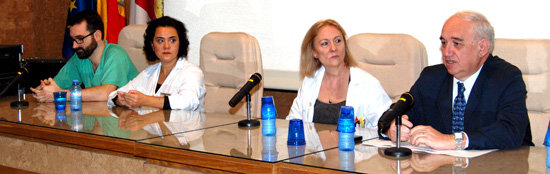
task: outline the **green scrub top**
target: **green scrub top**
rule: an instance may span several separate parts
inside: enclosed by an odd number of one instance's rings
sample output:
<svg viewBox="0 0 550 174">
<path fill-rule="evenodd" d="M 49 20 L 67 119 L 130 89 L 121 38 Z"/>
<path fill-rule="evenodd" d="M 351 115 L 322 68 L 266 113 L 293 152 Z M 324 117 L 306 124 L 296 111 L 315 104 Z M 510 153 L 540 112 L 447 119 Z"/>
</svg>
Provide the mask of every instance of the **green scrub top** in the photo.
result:
<svg viewBox="0 0 550 174">
<path fill-rule="evenodd" d="M 116 44 L 108 44 L 105 39 L 105 48 L 102 54 L 100 63 L 95 72 L 94 73 L 92 62 L 88 59 L 79 59 L 76 52 L 71 58 L 62 68 L 54 78 L 59 87 L 63 89 L 69 89 L 72 85 L 72 80 L 79 80 L 80 83 L 83 83 L 85 88 L 87 88 L 109 84 L 116 85 L 117 87 L 122 87 L 136 76 L 137 76 L 138 72 L 125 50 Z"/>
</svg>

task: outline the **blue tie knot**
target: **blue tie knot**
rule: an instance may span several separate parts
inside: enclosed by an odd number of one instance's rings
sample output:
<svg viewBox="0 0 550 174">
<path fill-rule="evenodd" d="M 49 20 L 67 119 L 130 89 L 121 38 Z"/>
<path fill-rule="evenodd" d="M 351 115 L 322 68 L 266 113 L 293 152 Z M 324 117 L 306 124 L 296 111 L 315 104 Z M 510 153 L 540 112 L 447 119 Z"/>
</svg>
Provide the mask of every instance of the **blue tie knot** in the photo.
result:
<svg viewBox="0 0 550 174">
<path fill-rule="evenodd" d="M 462 94 L 462 96 L 465 90 L 464 83 L 460 82 L 457 82 L 458 88 L 458 94 Z"/>
</svg>

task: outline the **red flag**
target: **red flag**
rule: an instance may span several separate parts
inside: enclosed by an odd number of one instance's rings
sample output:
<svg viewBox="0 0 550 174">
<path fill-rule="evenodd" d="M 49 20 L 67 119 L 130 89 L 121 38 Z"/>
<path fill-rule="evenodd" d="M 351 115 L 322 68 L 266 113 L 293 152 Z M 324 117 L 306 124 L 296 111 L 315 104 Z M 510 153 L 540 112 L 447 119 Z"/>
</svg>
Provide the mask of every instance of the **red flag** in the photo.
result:
<svg viewBox="0 0 550 174">
<path fill-rule="evenodd" d="M 130 24 L 147 24 L 147 22 L 151 20 L 156 19 L 163 16 L 163 11 L 164 0 L 135 0 L 135 3 L 133 3 L 130 12 Z"/>
<path fill-rule="evenodd" d="M 124 26 L 126 26 L 126 22 L 125 7 L 124 0 L 97 0 L 98 13 L 102 16 L 102 19 L 105 25 L 105 38 L 108 42 L 113 43 L 118 43 L 118 37 L 119 33 Z"/>
</svg>

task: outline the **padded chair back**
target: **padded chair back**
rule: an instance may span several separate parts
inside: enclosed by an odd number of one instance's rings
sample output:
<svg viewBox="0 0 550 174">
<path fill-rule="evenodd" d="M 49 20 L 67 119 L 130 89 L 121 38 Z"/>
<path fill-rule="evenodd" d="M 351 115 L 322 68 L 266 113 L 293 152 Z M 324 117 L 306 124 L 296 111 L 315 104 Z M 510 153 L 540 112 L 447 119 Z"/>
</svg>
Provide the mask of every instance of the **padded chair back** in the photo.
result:
<svg viewBox="0 0 550 174">
<path fill-rule="evenodd" d="M 427 64 L 427 54 L 424 45 L 412 36 L 404 34 L 383 34 L 362 33 L 351 36 L 348 40 L 348 46 L 351 54 L 362 69 L 368 72 L 378 79 L 390 98 L 395 101 L 400 97 L 403 92 L 407 92 L 417 79 L 421 71 Z"/>
<path fill-rule="evenodd" d="M 129 56 L 139 72 L 143 71 L 146 67 L 157 62 L 150 62 L 146 60 L 144 51 L 143 50 L 144 39 L 143 36 L 148 25 L 128 25 L 121 30 L 119 34 L 118 45 L 125 49 Z"/>
<path fill-rule="evenodd" d="M 527 98 L 526 103 L 530 120 L 533 141 L 536 146 L 542 146 L 547 131 L 550 118 L 550 89 L 550 40 L 525 40 L 503 39 L 495 39 L 495 46 L 493 54 L 498 56 L 516 66 L 522 71 L 523 77 L 527 90 Z"/>
<path fill-rule="evenodd" d="M 207 91 L 205 101 L 205 108 L 206 112 L 241 115 L 247 116 L 246 96 L 236 107 L 231 108 L 228 103 L 231 98 L 247 81 L 253 73 L 259 73 L 263 75 L 262 62 L 260 48 L 256 38 L 246 33 L 238 32 L 229 33 L 221 32 L 213 32 L 204 36 L 201 41 L 200 52 L 200 66 L 205 76 L 205 83 Z M 251 117 L 260 117 L 261 101 L 263 94 L 263 82 L 260 82 L 251 92 Z"/>
</svg>

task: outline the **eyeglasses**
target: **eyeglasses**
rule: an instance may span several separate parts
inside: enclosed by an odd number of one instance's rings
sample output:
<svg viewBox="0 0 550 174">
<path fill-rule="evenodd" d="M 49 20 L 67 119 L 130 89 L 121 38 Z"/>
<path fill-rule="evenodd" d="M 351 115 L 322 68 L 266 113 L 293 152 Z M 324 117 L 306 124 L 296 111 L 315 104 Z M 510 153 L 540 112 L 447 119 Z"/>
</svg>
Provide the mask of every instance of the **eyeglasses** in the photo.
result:
<svg viewBox="0 0 550 174">
<path fill-rule="evenodd" d="M 76 44 L 81 44 L 83 43 L 85 38 L 90 36 L 95 33 L 95 32 L 96 31 L 92 32 L 85 36 L 78 38 L 72 38 L 71 36 L 71 39 L 72 41 L 78 43 Z"/>
</svg>

